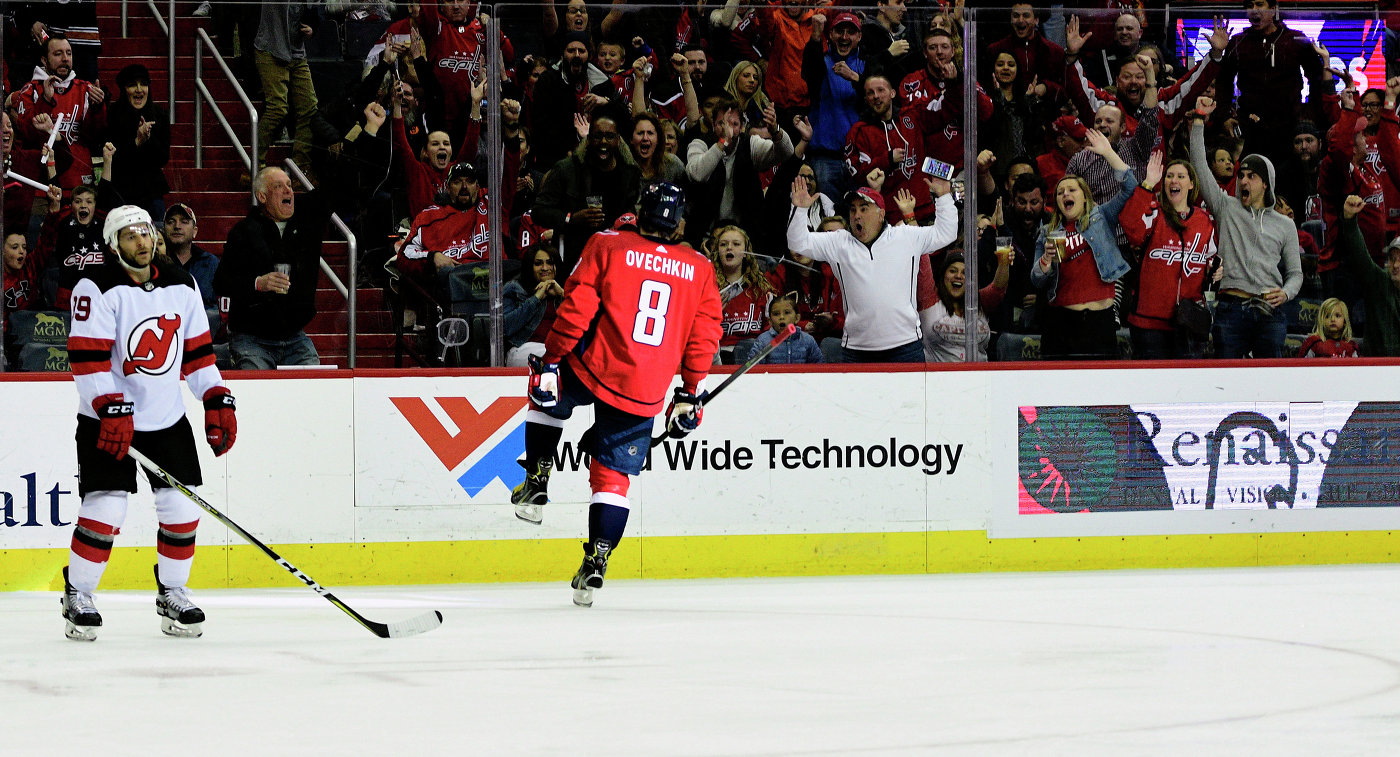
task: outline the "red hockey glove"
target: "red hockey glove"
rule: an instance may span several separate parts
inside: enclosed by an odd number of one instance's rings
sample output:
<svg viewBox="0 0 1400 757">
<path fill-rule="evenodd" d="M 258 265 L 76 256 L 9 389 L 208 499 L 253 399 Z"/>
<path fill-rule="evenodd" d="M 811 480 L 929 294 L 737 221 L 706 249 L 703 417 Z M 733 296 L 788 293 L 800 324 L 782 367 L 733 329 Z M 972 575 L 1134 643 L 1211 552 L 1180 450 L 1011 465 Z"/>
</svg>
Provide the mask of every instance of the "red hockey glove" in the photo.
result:
<svg viewBox="0 0 1400 757">
<path fill-rule="evenodd" d="M 114 393 L 97 397 L 92 403 L 101 424 L 97 444 L 99 450 L 109 453 L 119 460 L 125 458 L 132 442 L 134 431 L 134 404 L 125 400 L 123 395 Z"/>
<path fill-rule="evenodd" d="M 237 424 L 235 413 L 235 399 L 226 387 L 214 387 L 207 391 L 203 398 L 205 410 L 205 428 L 207 441 L 216 456 L 220 456 L 233 447 L 236 438 Z"/>
<path fill-rule="evenodd" d="M 670 438 L 679 439 L 684 437 L 699 427 L 703 417 L 703 408 L 697 395 L 681 387 L 675 387 L 672 401 L 667 410 L 667 431 Z"/>
<path fill-rule="evenodd" d="M 529 391 L 529 396 L 533 403 L 544 408 L 556 406 L 559 395 L 559 363 L 547 363 L 537 356 L 532 355 L 527 359 L 530 372 Z"/>
</svg>

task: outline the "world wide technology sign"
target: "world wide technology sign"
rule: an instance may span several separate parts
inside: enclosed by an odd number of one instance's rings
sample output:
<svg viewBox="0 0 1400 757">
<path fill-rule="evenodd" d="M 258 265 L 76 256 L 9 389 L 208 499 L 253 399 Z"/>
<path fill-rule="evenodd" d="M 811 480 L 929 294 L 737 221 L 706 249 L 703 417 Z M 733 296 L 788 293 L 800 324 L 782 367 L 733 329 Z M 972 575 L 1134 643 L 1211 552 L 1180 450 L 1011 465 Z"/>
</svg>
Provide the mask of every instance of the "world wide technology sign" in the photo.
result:
<svg viewBox="0 0 1400 757">
<path fill-rule="evenodd" d="M 1345 507 L 1393 507 L 1400 504 L 1400 402 L 1231 402 L 1227 403 L 1076 406 L 1023 406 L 1018 410 L 1019 506 L 1020 514 L 1230 509 L 1246 510 Z"/>
</svg>

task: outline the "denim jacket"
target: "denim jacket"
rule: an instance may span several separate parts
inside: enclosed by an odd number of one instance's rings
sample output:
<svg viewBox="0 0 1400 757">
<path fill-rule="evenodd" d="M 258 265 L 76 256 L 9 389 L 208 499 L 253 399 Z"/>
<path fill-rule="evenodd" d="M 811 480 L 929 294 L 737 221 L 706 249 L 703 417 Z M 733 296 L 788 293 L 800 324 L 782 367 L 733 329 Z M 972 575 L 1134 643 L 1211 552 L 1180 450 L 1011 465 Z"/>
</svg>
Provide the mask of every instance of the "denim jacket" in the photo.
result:
<svg viewBox="0 0 1400 757">
<path fill-rule="evenodd" d="M 1118 215 L 1135 190 L 1138 182 L 1132 168 L 1114 172 L 1120 183 L 1121 191 L 1114 199 L 1104 205 L 1096 206 L 1090 211 L 1087 221 L 1080 230 L 1091 249 L 1101 278 L 1105 282 L 1115 282 L 1128 273 L 1130 268 L 1117 245 Z M 1031 283 L 1038 288 L 1048 288 L 1047 299 L 1053 299 L 1058 286 L 1059 260 L 1052 260 L 1049 273 L 1041 273 L 1038 256 L 1031 263 Z M 1043 224 L 1037 233 L 1035 250 L 1043 252 L 1049 224 Z"/>
</svg>

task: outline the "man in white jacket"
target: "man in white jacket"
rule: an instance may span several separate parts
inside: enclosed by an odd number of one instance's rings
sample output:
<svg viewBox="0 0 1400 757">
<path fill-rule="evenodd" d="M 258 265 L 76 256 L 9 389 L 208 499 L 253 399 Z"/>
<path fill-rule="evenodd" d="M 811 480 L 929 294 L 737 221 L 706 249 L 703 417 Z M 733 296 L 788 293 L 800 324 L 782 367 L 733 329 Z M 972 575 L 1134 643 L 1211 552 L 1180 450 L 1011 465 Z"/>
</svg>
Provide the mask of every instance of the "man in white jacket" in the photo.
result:
<svg viewBox="0 0 1400 757">
<path fill-rule="evenodd" d="M 796 253 L 829 263 L 841 286 L 847 315 L 842 343 L 844 362 L 924 362 L 915 288 L 921 256 L 937 251 L 956 240 L 958 229 L 957 211 L 949 182 L 929 176 L 928 183 L 935 200 L 935 223 L 931 226 L 889 226 L 885 221 L 884 200 L 878 192 L 864 187 L 849 194 L 849 230 L 812 233 L 807 228 L 805 211 L 814 201 L 804 180 L 796 180 L 791 188 L 792 211 L 786 233 L 788 248 Z"/>
</svg>

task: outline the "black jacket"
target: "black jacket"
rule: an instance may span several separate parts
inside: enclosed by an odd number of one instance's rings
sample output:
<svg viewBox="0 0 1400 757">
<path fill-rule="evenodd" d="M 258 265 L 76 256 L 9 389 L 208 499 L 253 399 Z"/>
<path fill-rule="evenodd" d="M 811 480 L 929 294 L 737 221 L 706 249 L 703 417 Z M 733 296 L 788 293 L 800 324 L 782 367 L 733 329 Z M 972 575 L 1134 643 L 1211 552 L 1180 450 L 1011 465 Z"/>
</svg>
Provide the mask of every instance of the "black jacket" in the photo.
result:
<svg viewBox="0 0 1400 757">
<path fill-rule="evenodd" d="M 280 234 L 275 222 L 255 206 L 231 229 L 215 277 L 215 290 L 219 296 L 229 298 L 229 332 L 267 339 L 285 339 L 299 334 L 316 314 L 316 296 L 321 248 L 329 211 L 318 190 L 297 196 L 295 213 Z M 291 263 L 291 285 L 288 294 L 256 291 L 255 278 L 272 271 L 277 263 Z"/>
</svg>

